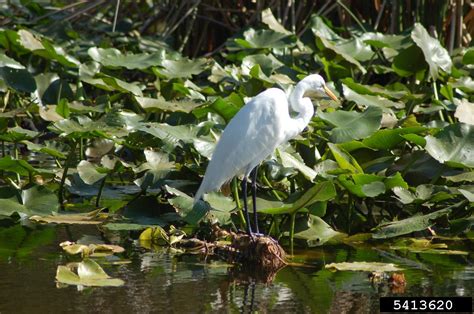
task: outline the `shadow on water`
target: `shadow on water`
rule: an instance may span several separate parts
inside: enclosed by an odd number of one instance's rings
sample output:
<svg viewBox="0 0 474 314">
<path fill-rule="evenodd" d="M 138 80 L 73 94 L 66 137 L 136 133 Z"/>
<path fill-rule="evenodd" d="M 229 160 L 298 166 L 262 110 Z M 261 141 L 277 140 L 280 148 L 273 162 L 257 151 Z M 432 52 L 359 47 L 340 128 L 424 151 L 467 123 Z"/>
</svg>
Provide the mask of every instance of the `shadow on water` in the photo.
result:
<svg viewBox="0 0 474 314">
<path fill-rule="evenodd" d="M 365 246 L 347 246 L 325 247 L 295 252 L 292 264 L 275 273 L 266 273 L 250 267 L 241 268 L 213 260 L 205 260 L 198 256 L 180 254 L 169 249 L 141 247 L 128 233 L 105 231 L 93 226 L 23 226 L 16 224 L 0 228 L 0 313 L 37 312 L 137 312 L 141 313 L 158 312 L 194 313 L 215 312 L 250 313 L 256 312 L 271 313 L 299 312 L 304 313 L 369 313 L 378 311 L 379 297 L 396 295 L 411 296 L 439 296 L 474 295 L 474 272 L 472 254 L 459 256 L 403 253 Z M 85 287 L 69 286 L 58 289 L 55 279 L 57 265 L 80 261 L 79 257 L 67 255 L 61 251 L 58 244 L 66 240 L 88 242 L 118 244 L 127 249 L 119 257 L 130 262 L 113 266 L 111 259 L 102 258 L 97 260 L 111 277 L 121 279 L 126 283 L 120 287 Z M 345 271 L 333 272 L 324 267 L 328 262 L 369 261 L 397 263 L 402 269 L 408 284 L 402 289 L 396 290 L 386 284 L 370 282 L 367 273 Z"/>
</svg>

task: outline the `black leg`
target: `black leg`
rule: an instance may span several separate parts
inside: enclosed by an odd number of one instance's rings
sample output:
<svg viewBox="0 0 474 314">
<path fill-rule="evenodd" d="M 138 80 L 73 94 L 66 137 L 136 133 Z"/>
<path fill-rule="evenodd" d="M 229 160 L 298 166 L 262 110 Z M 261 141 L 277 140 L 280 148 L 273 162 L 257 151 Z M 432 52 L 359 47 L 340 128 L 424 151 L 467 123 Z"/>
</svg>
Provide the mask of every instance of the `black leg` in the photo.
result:
<svg viewBox="0 0 474 314">
<path fill-rule="evenodd" d="M 251 174 L 252 178 L 252 193 L 253 209 L 254 229 L 256 233 L 259 233 L 258 222 L 258 217 L 256 203 L 256 196 L 257 188 L 256 183 L 258 168 L 258 166 L 253 169 Z"/>
<path fill-rule="evenodd" d="M 248 213 L 247 194 L 247 178 L 245 175 L 242 182 L 242 190 L 244 207 L 244 211 L 246 222 L 247 228 L 247 232 L 250 236 L 252 234 L 252 230 L 250 220 L 249 211 Z"/>
</svg>

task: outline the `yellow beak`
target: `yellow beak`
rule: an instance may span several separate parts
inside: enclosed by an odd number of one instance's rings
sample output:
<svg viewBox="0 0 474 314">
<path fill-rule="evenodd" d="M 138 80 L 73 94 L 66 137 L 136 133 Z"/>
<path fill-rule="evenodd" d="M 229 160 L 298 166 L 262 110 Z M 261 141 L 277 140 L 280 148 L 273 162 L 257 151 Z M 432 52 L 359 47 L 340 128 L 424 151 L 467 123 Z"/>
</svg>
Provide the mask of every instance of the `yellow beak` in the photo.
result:
<svg viewBox="0 0 474 314">
<path fill-rule="evenodd" d="M 323 88 L 325 92 L 328 96 L 329 97 L 335 101 L 339 103 L 339 100 L 333 92 L 325 85 L 324 84 Z"/>
</svg>

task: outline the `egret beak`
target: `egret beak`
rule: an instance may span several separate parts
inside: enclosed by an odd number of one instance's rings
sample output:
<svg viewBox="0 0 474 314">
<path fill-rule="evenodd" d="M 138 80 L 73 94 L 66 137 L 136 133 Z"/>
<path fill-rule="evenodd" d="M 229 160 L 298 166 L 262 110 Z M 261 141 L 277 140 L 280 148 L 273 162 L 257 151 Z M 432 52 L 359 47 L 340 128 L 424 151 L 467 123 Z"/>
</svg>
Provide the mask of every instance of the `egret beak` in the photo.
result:
<svg viewBox="0 0 474 314">
<path fill-rule="evenodd" d="M 333 92 L 325 85 L 324 84 L 323 88 L 328 97 L 330 97 L 330 98 L 338 103 L 339 103 L 339 100 Z"/>
</svg>

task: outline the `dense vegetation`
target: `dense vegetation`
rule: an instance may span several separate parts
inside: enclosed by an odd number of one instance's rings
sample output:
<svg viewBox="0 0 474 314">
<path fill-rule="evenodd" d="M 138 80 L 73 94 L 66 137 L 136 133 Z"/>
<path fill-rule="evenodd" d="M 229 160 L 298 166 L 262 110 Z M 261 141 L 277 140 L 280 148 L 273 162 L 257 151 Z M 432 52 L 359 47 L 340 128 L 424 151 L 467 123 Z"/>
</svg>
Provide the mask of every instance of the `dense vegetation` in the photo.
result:
<svg viewBox="0 0 474 314">
<path fill-rule="evenodd" d="M 207 34 L 218 34 L 212 20 L 196 34 L 196 25 L 188 23 L 200 13 L 191 10 L 185 24 L 178 16 L 168 25 L 150 13 L 147 19 L 116 19 L 115 6 L 105 1 L 94 1 L 75 11 L 68 11 L 84 3 L 53 8 L 32 2 L 4 7 L 0 43 L 0 139 L 2 144 L 0 202 L 0 218 L 7 222 L 26 216 L 42 221 L 61 221 L 62 216 L 48 216 L 62 211 L 89 211 L 102 207 L 101 215 L 94 211 L 94 220 L 108 216 L 104 226 L 116 230 L 143 229 L 148 226 L 176 226 L 193 233 L 205 231 L 213 223 L 234 229 L 244 229 L 236 180 L 221 192 L 208 194 L 206 200 L 193 207 L 192 201 L 216 142 L 225 125 L 248 99 L 269 87 L 276 86 L 288 91 L 303 77 L 311 73 L 320 73 L 339 94 L 343 104 L 322 100 L 307 130 L 264 162 L 258 174 L 258 205 L 263 230 L 277 238 L 291 236 L 311 246 L 342 238 L 340 232 L 351 234 L 370 232 L 366 238 L 388 238 L 417 232 L 472 237 L 474 190 L 474 84 L 473 79 L 474 49 L 462 48 L 462 36 L 440 36 L 450 44 L 449 51 L 420 23 L 407 25 L 404 18 L 394 31 L 405 30 L 398 34 L 384 34 L 376 31 L 346 8 L 357 24 L 335 26 L 321 14 L 307 15 L 301 25 L 287 18 L 286 29 L 268 9 L 259 8 L 251 25 L 234 31 L 228 38 L 217 37 L 198 39 Z M 145 12 L 148 4 L 140 2 L 129 8 L 134 15 Z M 389 31 L 394 21 L 377 18 L 379 26 Z M 178 11 L 194 7 L 188 1 Z M 180 26 L 180 35 L 170 36 Z"/>
</svg>

